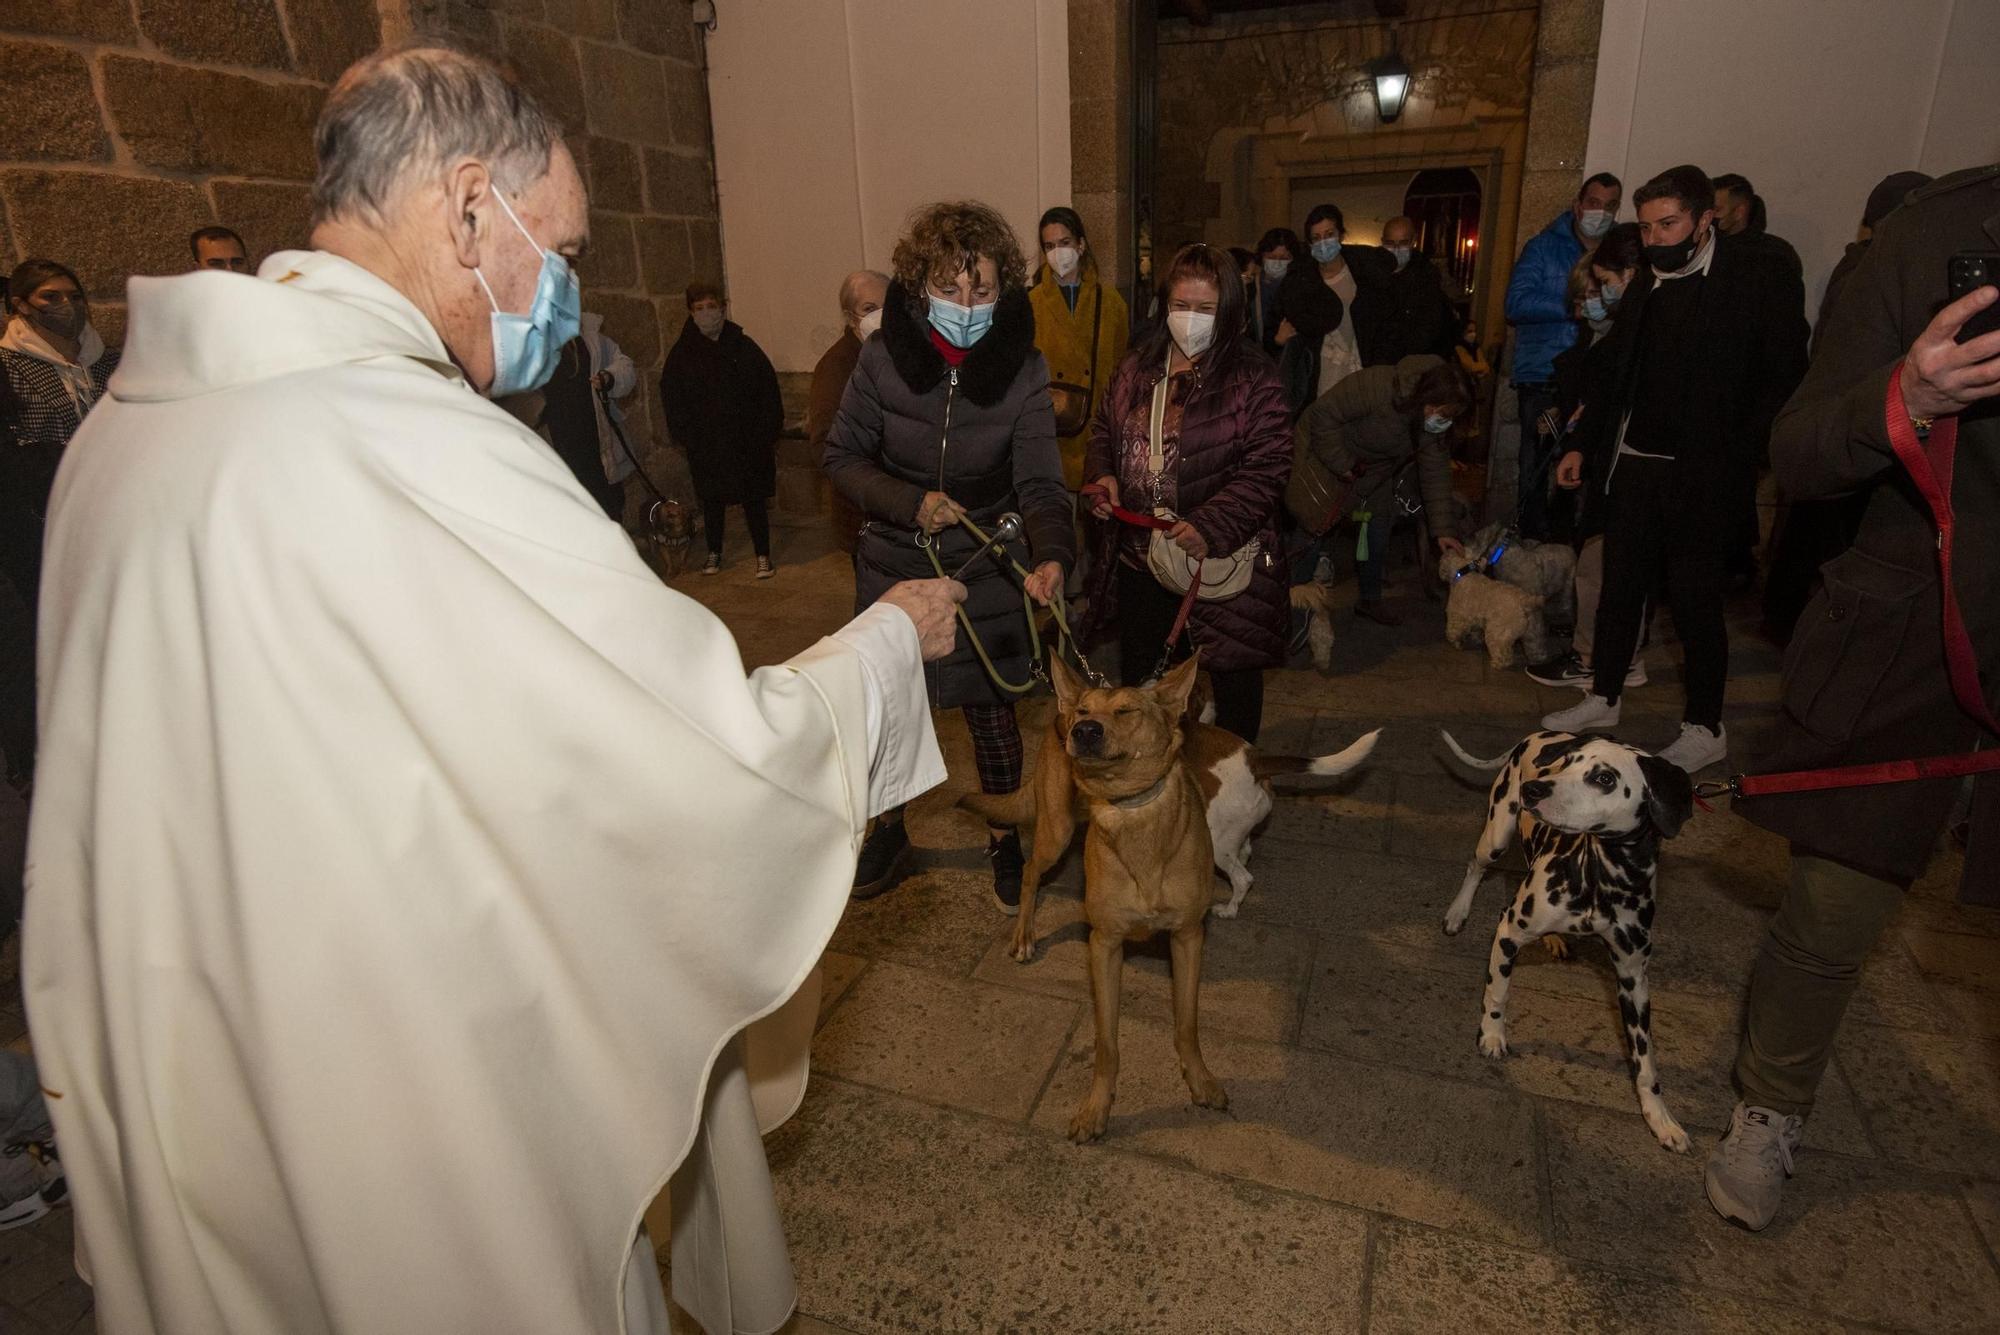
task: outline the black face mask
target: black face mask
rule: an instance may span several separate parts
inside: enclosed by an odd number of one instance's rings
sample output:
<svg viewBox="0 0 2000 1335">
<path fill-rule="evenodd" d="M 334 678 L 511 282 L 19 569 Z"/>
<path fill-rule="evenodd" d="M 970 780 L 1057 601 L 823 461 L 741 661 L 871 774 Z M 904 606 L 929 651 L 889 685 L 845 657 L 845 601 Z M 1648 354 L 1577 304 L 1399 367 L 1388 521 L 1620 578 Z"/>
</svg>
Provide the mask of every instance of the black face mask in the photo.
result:
<svg viewBox="0 0 2000 1335">
<path fill-rule="evenodd" d="M 35 307 L 32 321 L 46 330 L 67 339 L 74 339 L 79 337 L 87 321 L 87 309 L 82 302 L 76 301 L 68 304 L 45 309 Z"/>
<path fill-rule="evenodd" d="M 1674 273 L 1686 268 L 1696 253 L 1699 235 L 1699 231 L 1693 231 L 1679 243 L 1668 245 L 1646 245 L 1643 252 L 1655 273 Z"/>
</svg>

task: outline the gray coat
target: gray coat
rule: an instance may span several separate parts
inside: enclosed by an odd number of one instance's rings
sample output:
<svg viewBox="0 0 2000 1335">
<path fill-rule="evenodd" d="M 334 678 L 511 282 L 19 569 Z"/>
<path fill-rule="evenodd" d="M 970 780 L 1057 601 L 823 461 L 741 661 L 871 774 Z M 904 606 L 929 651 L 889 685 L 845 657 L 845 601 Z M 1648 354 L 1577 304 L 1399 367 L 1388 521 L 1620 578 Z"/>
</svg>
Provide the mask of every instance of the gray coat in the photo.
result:
<svg viewBox="0 0 2000 1335">
<path fill-rule="evenodd" d="M 1419 421 L 1423 404 L 1398 409 L 1397 400 L 1410 398 L 1423 374 L 1443 363 L 1434 355 L 1411 355 L 1392 365 L 1373 366 L 1354 373 L 1318 397 L 1301 417 L 1295 433 L 1294 464 L 1285 502 L 1297 520 L 1312 533 L 1324 532 L 1330 510 L 1336 523 L 1358 509 L 1380 515 L 1390 513 L 1397 474 L 1412 458 L 1416 459 L 1423 499 L 1435 534 L 1455 536 L 1452 520 L 1450 455 L 1446 437 L 1422 432 Z M 1355 475 L 1351 484 L 1340 481 L 1347 474 Z"/>
<path fill-rule="evenodd" d="M 954 369 L 931 341 L 925 303 L 892 284 L 885 300 L 883 329 L 864 346 L 826 440 L 821 464 L 835 487 L 866 519 L 855 552 L 857 608 L 868 606 L 899 580 L 936 577 L 930 558 L 917 544 L 916 513 L 926 491 L 942 491 L 963 506 L 979 527 L 990 532 L 1000 515 L 1015 510 L 1025 521 L 1026 542 L 1014 544 L 1010 555 L 1028 569 L 1054 559 L 1067 574 L 1074 561 L 1074 522 L 1057 446 L 1045 358 L 1034 347 L 1034 319 L 1025 291 L 1001 298 L 993 326 Z M 1029 680 L 1029 640 L 1020 578 L 988 558 L 968 569 L 966 613 L 998 671 L 1010 681 Z M 932 704 L 941 708 L 1012 700 L 993 685 L 962 628 L 953 655 L 926 669 Z M 946 573 L 953 573 L 978 544 L 963 528 L 954 526 L 937 535 L 937 553 Z"/>
</svg>

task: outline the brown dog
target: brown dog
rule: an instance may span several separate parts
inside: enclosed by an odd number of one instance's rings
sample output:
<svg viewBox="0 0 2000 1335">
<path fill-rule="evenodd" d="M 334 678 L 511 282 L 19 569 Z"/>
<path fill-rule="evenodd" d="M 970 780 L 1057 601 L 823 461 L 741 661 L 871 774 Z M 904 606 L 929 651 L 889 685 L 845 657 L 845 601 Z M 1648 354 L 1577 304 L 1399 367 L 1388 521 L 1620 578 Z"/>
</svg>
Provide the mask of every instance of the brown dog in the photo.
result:
<svg viewBox="0 0 2000 1335">
<path fill-rule="evenodd" d="M 1207 912 L 1211 904 L 1213 852 L 1202 794 L 1183 760 L 1182 717 L 1199 668 L 1192 657 L 1150 688 L 1089 688 L 1058 660 L 1052 664 L 1057 703 L 1054 728 L 1068 763 L 1041 765 L 1036 784 L 1073 785 L 1088 805 L 1085 856 L 1085 915 L 1089 925 L 1088 960 L 1095 1021 L 1095 1066 L 1091 1088 L 1071 1119 L 1068 1136 L 1077 1143 L 1095 1139 L 1105 1131 L 1118 1071 L 1118 1029 L 1124 941 L 1170 932 L 1175 1045 L 1184 1079 L 1197 1106 L 1227 1108 L 1227 1094 L 1202 1061 L 1197 1032 L 1198 991 Z M 1068 792 L 1052 793 L 1039 806 L 1031 873 L 1025 880 L 1014 944 L 1017 959 L 1032 956 L 1034 904 L 1039 876 L 1061 856 L 1073 833 L 1075 814 Z"/>
</svg>

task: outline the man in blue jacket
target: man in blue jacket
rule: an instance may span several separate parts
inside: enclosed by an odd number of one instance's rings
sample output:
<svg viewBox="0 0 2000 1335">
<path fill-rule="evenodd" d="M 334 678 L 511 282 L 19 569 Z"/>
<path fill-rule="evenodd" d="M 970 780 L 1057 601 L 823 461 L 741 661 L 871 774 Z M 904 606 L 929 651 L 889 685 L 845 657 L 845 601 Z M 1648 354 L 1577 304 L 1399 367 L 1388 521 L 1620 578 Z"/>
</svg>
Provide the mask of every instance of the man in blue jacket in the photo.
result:
<svg viewBox="0 0 2000 1335">
<path fill-rule="evenodd" d="M 1577 317 L 1567 301 L 1567 280 L 1572 267 L 1614 225 L 1622 200 L 1622 184 L 1616 176 L 1602 172 L 1587 178 L 1573 205 L 1527 242 L 1513 268 L 1504 308 L 1508 323 L 1517 329 L 1512 381 L 1516 393 L 1520 430 L 1519 468 L 1520 532 L 1533 539 L 1549 538 L 1549 455 L 1555 442 L 1538 429 L 1539 418 L 1555 404 L 1554 360 L 1577 339 Z"/>
</svg>

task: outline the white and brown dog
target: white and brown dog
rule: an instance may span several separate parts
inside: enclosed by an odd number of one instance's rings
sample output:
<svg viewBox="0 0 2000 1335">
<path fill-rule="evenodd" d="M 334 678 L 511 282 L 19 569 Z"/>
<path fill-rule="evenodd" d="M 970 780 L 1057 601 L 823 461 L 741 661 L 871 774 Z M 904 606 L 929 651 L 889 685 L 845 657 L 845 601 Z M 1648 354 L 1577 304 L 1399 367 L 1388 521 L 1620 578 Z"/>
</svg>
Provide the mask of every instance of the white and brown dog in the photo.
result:
<svg viewBox="0 0 2000 1335">
<path fill-rule="evenodd" d="M 1444 739 L 1461 761 L 1480 770 L 1499 770 L 1490 790 L 1486 823 L 1459 892 L 1444 916 L 1443 931 L 1455 936 L 1464 926 L 1480 881 L 1520 832 L 1525 844 L 1530 870 L 1496 929 L 1488 966 L 1477 1039 L 1481 1052 L 1496 1059 L 1507 1052 L 1505 1004 L 1515 960 L 1521 948 L 1550 933 L 1595 934 L 1612 952 L 1632 1074 L 1644 1119 L 1663 1147 L 1685 1153 L 1689 1138 L 1662 1100 L 1651 1038 L 1647 975 L 1660 848 L 1692 816 L 1694 795 L 1688 774 L 1668 761 L 1605 737 L 1541 731 L 1526 738 L 1505 757 L 1486 761 L 1468 755 L 1447 732 Z"/>
</svg>

